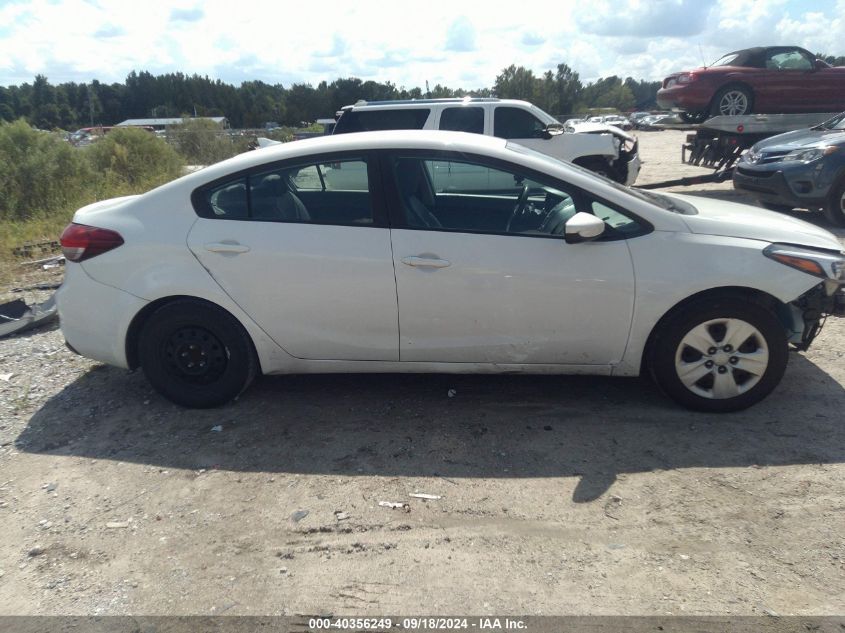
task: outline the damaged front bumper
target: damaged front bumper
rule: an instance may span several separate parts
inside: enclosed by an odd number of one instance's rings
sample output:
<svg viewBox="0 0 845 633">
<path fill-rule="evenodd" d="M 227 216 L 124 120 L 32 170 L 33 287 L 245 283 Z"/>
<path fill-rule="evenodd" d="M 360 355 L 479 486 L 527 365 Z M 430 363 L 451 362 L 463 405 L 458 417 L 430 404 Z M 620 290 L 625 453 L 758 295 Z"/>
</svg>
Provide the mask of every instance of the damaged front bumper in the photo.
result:
<svg viewBox="0 0 845 633">
<path fill-rule="evenodd" d="M 789 342 L 800 351 L 807 350 L 821 330 L 826 318 L 830 316 L 839 317 L 845 317 L 845 286 L 829 281 L 819 284 L 787 306 L 790 312 L 789 319 L 792 324 Z"/>
</svg>

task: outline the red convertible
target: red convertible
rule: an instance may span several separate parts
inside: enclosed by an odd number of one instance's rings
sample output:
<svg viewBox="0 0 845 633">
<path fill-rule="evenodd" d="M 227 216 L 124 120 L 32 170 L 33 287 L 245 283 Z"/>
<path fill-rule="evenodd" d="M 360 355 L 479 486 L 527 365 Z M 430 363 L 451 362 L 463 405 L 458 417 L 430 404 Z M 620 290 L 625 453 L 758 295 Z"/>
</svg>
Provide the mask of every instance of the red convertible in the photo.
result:
<svg viewBox="0 0 845 633">
<path fill-rule="evenodd" d="M 657 94 L 657 103 L 662 108 L 681 112 L 681 118 L 688 122 L 698 123 L 712 116 L 759 113 L 838 112 L 845 110 L 845 67 L 833 67 L 804 49 L 792 46 L 759 47 L 735 51 L 724 56 L 712 65 L 691 71 L 675 73 L 666 78 Z"/>
</svg>

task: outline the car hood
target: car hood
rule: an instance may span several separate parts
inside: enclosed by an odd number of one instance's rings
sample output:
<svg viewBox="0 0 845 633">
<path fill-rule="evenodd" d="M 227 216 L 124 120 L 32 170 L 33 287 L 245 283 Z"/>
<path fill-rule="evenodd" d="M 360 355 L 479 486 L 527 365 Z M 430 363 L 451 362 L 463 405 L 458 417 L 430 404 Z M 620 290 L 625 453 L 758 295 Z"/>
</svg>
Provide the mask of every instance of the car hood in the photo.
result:
<svg viewBox="0 0 845 633">
<path fill-rule="evenodd" d="M 753 239 L 774 243 L 787 243 L 842 252 L 843 247 L 838 238 L 828 231 L 813 224 L 789 216 L 748 205 L 701 197 L 677 194 L 663 194 L 685 201 L 698 209 L 698 215 L 682 215 L 683 220 L 692 233 Z"/>
<path fill-rule="evenodd" d="M 824 130 L 802 129 L 775 136 L 756 143 L 754 147 L 756 150 L 779 151 L 789 151 L 817 145 L 845 144 L 845 130 Z"/>
<path fill-rule="evenodd" d="M 572 133 L 585 133 L 589 134 L 604 133 L 610 133 L 626 141 L 634 141 L 635 137 L 618 127 L 603 123 L 597 123 L 583 122 L 581 123 L 574 123 L 567 126 L 572 129 Z"/>
</svg>

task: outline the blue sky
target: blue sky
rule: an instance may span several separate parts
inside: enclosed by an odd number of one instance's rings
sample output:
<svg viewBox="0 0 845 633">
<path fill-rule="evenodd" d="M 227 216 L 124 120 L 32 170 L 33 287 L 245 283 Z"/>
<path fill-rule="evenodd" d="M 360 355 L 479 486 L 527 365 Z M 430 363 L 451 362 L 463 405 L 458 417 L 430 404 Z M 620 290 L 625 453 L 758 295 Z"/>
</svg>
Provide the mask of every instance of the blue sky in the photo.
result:
<svg viewBox="0 0 845 633">
<path fill-rule="evenodd" d="M 312 3 L 259 0 L 240 5 L 227 0 L 122 2 L 103 0 L 0 0 L 0 86 L 32 81 L 36 73 L 45 74 L 51 82 L 122 81 L 131 70 L 206 74 L 233 84 L 254 79 L 286 85 L 354 76 L 409 87 L 440 84 L 468 88 L 491 86 L 500 70 L 513 62 L 540 73 L 564 61 L 587 81 L 613 74 L 651 80 L 661 79 L 670 72 L 713 62 L 727 51 L 758 45 L 797 44 L 816 52 L 845 56 L 845 0 L 577 0 L 498 2 L 429 0 L 425 2 L 324 0 Z"/>
</svg>

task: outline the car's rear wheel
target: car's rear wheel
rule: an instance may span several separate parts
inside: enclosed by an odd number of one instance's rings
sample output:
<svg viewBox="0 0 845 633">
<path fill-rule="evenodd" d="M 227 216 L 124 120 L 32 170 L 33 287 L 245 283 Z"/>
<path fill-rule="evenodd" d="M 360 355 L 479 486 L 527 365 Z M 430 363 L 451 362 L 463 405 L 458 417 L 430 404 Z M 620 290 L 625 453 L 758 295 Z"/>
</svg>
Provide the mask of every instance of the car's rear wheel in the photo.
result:
<svg viewBox="0 0 845 633">
<path fill-rule="evenodd" d="M 155 311 L 145 323 L 139 337 L 139 356 L 141 367 L 153 387 L 168 399 L 179 405 L 195 408 L 207 408 L 221 405 L 235 398 L 249 386 L 257 372 L 258 363 L 251 340 L 241 325 L 228 313 L 206 302 L 186 299 L 166 304 Z"/>
<path fill-rule="evenodd" d="M 707 112 L 684 112 L 679 114 L 679 118 L 686 123 L 697 124 L 704 122 L 709 116 Z"/>
<path fill-rule="evenodd" d="M 823 210 L 826 218 L 832 223 L 838 226 L 845 226 L 845 178 L 843 178 L 833 190 Z"/>
<path fill-rule="evenodd" d="M 784 328 L 774 313 L 763 306 L 737 297 L 728 297 L 720 299 L 698 301 L 685 307 L 666 322 L 653 342 L 651 364 L 652 373 L 659 385 L 672 399 L 689 408 L 711 412 L 726 412 L 744 409 L 760 401 L 776 387 L 784 374 L 788 358 L 788 346 Z"/>
<path fill-rule="evenodd" d="M 750 90 L 743 86 L 729 86 L 720 90 L 715 96 L 712 103 L 711 114 L 714 116 L 738 116 L 752 113 L 753 109 L 753 96 Z"/>
</svg>

